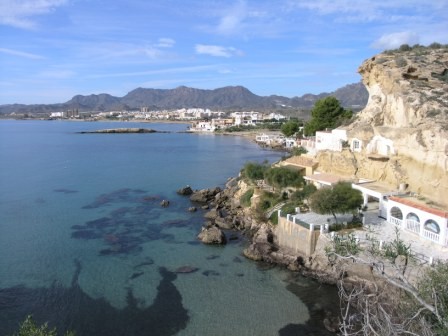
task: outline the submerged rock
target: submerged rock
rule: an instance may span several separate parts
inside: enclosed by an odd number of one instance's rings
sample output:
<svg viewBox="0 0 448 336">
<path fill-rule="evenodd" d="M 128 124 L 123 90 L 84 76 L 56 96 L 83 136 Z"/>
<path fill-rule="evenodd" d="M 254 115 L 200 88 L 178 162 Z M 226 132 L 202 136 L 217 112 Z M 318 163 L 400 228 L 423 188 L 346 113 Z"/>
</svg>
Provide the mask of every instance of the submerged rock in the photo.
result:
<svg viewBox="0 0 448 336">
<path fill-rule="evenodd" d="M 190 266 L 182 266 L 178 268 L 177 268 L 175 272 L 176 273 L 193 273 L 199 270 L 199 268 Z"/>
</svg>

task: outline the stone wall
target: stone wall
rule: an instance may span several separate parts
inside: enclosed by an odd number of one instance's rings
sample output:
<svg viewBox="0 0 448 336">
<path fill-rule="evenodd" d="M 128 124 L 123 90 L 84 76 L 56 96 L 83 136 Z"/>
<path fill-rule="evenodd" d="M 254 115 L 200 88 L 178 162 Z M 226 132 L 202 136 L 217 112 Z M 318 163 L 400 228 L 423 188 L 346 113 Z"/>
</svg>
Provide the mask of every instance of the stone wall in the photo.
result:
<svg viewBox="0 0 448 336">
<path fill-rule="evenodd" d="M 320 234 L 320 230 L 310 230 L 300 225 L 287 220 L 288 219 L 280 216 L 279 218 L 277 227 L 275 229 L 275 234 L 277 238 L 279 246 L 287 248 L 300 255 L 310 256 L 314 252 L 318 238 Z"/>
</svg>

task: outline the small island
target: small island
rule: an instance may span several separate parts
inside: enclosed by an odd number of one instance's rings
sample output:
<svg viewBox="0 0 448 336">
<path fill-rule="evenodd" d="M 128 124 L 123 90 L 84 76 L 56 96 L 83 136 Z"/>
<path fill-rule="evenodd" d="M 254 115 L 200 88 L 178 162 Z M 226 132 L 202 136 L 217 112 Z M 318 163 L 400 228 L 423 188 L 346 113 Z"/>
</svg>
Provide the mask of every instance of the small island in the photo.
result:
<svg viewBox="0 0 448 336">
<path fill-rule="evenodd" d="M 128 133 L 169 133 L 164 131 L 159 131 L 151 129 L 141 128 L 116 128 L 112 129 L 107 129 L 88 131 L 81 131 L 76 133 L 83 134 L 88 134 L 97 133 L 106 134 L 110 134 L 121 133 L 119 134 Z"/>
</svg>

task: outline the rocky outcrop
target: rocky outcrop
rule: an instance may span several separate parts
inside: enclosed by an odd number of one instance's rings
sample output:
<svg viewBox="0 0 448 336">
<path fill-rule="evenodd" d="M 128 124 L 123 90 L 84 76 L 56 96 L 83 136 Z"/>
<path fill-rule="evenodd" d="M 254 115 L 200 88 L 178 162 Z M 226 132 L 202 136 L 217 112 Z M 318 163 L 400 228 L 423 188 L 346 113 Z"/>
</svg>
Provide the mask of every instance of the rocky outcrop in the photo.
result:
<svg viewBox="0 0 448 336">
<path fill-rule="evenodd" d="M 217 227 L 216 226 L 212 226 L 210 227 L 203 227 L 201 231 L 198 236 L 198 239 L 202 241 L 203 243 L 208 244 L 224 244 L 227 242 L 225 234 Z"/>
<path fill-rule="evenodd" d="M 160 206 L 163 207 L 168 207 L 170 204 L 171 203 L 167 200 L 163 200 L 160 202 Z"/>
<path fill-rule="evenodd" d="M 192 188 L 188 185 L 186 186 L 181 188 L 177 190 L 177 194 L 187 196 L 191 195 L 193 192 Z"/>
<path fill-rule="evenodd" d="M 214 199 L 217 194 L 221 192 L 221 188 L 217 187 L 212 189 L 207 189 L 197 190 L 195 191 L 191 194 L 190 199 L 193 202 L 202 203 L 206 203 L 210 202 Z"/>
<path fill-rule="evenodd" d="M 165 132 L 157 131 L 152 129 L 138 128 L 117 128 L 113 129 L 106 129 L 90 131 L 85 131 L 77 132 L 81 134 L 97 133 L 104 134 L 125 133 L 167 133 Z"/>
<path fill-rule="evenodd" d="M 367 60 L 360 66 L 359 71 L 369 92 L 368 104 L 363 111 L 359 113 L 355 122 L 346 127 L 349 139 L 357 139 L 362 141 L 362 151 L 353 153 L 346 149 L 342 153 L 330 152 L 322 152 L 318 154 L 319 170 L 336 174 L 354 176 L 382 181 L 393 186 L 408 185 L 408 190 L 419 194 L 427 199 L 446 207 L 448 206 L 448 200 L 445 196 L 448 192 L 448 49 L 438 49 L 422 48 L 404 52 L 382 53 Z"/>
</svg>

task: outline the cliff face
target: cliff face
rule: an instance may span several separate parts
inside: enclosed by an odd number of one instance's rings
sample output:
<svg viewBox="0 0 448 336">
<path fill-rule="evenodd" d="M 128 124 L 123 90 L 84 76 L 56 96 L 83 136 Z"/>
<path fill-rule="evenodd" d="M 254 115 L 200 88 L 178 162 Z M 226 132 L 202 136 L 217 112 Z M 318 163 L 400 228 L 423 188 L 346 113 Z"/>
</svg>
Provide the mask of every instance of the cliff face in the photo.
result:
<svg viewBox="0 0 448 336">
<path fill-rule="evenodd" d="M 368 104 L 351 125 L 346 127 L 348 138 L 359 140 L 362 148 L 358 153 L 346 150 L 341 153 L 324 152 L 319 154 L 320 169 L 329 172 L 350 174 L 360 177 L 376 179 L 397 186 L 401 183 L 407 183 L 410 191 L 416 192 L 438 203 L 448 205 L 448 119 L 448 49 L 433 49 L 425 48 L 405 52 L 383 53 L 365 61 L 358 70 L 369 93 Z"/>
</svg>

